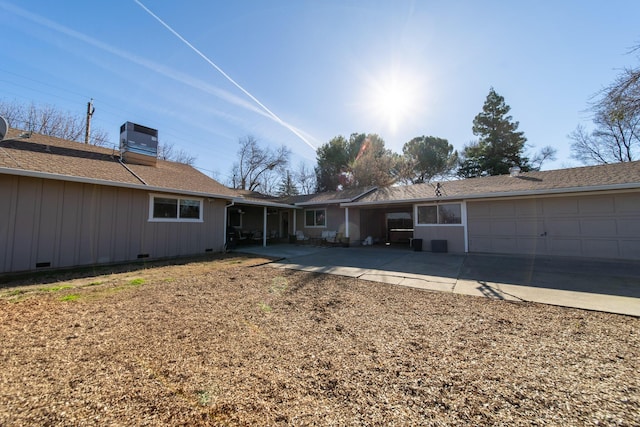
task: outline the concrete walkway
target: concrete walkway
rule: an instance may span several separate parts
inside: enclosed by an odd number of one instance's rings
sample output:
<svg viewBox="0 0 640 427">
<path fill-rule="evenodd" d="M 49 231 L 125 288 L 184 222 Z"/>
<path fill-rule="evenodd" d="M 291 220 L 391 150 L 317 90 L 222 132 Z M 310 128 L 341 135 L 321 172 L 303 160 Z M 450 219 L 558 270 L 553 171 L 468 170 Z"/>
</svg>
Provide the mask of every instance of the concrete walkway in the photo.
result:
<svg viewBox="0 0 640 427">
<path fill-rule="evenodd" d="M 534 302 L 635 316 L 640 316 L 640 262 L 635 262 L 577 259 L 573 258 L 512 256 L 418 252 L 403 248 L 377 247 L 358 247 L 344 248 L 301 246 L 284 244 L 265 247 L 251 247 L 239 248 L 238 252 L 252 253 L 274 258 L 273 267 L 320 273 L 335 274 L 366 280 L 429 290 L 486 297 L 496 299 Z"/>
</svg>

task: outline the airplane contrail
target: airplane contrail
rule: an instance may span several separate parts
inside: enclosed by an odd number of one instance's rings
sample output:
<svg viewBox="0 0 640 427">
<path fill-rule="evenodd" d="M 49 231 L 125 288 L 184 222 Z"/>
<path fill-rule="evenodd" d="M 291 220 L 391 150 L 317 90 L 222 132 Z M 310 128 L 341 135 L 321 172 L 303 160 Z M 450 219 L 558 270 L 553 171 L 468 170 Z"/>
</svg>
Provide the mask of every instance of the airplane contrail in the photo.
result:
<svg viewBox="0 0 640 427">
<path fill-rule="evenodd" d="M 191 49 L 226 78 L 230 82 L 257 104 L 274 120 L 292 132 L 311 148 L 315 151 L 316 149 L 305 137 L 292 126 L 282 120 L 274 113 L 250 93 L 246 90 L 204 54 L 159 17 L 149 9 L 139 0 L 134 0 L 138 5 L 157 21 Z"/>
<path fill-rule="evenodd" d="M 15 14 L 45 27 L 88 44 L 92 46 L 146 68 L 173 80 L 215 96 L 240 107 L 272 119 L 272 116 L 268 114 L 263 110 L 243 97 L 231 93 L 225 90 L 219 89 L 191 76 L 177 71 L 155 62 L 146 59 L 110 45 L 79 32 L 13 5 L 4 2 L 0 0 L 0 9 L 6 9 Z"/>
</svg>

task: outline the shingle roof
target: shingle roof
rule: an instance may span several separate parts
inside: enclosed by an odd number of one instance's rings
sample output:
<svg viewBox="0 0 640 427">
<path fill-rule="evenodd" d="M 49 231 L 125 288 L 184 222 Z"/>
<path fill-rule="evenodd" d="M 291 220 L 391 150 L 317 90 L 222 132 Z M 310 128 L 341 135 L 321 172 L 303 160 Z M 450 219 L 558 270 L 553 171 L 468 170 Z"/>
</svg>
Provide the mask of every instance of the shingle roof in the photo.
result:
<svg viewBox="0 0 640 427">
<path fill-rule="evenodd" d="M 365 195 L 375 190 L 377 187 L 367 187 L 363 188 L 351 188 L 340 191 L 318 193 L 307 195 L 292 196 L 279 199 L 280 202 L 284 203 L 300 205 L 326 204 L 350 202 L 356 200 Z"/>
<path fill-rule="evenodd" d="M 129 164 L 124 165 L 119 163 L 119 150 L 80 143 L 34 133 L 28 138 L 20 138 L 21 130 L 9 129 L 6 138 L 0 142 L 0 168 L 7 168 L 18 172 L 27 171 L 45 174 L 51 174 L 50 177 L 64 180 L 77 178 L 100 181 L 105 184 L 120 186 L 140 186 L 180 193 L 199 193 L 214 196 L 236 197 L 235 192 L 186 164 L 158 160 L 156 166 L 148 166 Z"/>
<path fill-rule="evenodd" d="M 420 184 L 404 186 L 382 188 L 356 201 L 357 204 L 383 203 L 388 202 L 422 200 L 433 200 L 445 198 L 471 198 L 505 196 L 510 195 L 541 194 L 555 192 L 587 191 L 601 189 L 628 188 L 640 188 L 640 161 L 611 164 L 545 171 L 526 172 L 514 177 L 506 175 L 465 179 L 440 182 L 439 189 L 441 195 L 437 197 L 436 192 L 437 183 Z"/>
</svg>

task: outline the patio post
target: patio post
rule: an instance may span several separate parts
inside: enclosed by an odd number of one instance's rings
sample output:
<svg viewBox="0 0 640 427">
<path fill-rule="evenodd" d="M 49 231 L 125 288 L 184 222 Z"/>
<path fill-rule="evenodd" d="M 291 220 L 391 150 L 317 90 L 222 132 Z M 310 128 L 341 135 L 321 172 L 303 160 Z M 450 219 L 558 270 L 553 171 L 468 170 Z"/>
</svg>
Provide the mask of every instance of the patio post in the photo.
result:
<svg viewBox="0 0 640 427">
<path fill-rule="evenodd" d="M 293 221 L 293 233 L 295 234 L 297 230 L 297 213 L 295 209 L 292 209 Z"/>
<path fill-rule="evenodd" d="M 345 238 L 349 239 L 349 209 L 347 206 L 345 209 Z"/>
<path fill-rule="evenodd" d="M 263 247 L 267 247 L 267 206 L 263 206 L 263 231 L 262 235 L 263 241 Z"/>
</svg>

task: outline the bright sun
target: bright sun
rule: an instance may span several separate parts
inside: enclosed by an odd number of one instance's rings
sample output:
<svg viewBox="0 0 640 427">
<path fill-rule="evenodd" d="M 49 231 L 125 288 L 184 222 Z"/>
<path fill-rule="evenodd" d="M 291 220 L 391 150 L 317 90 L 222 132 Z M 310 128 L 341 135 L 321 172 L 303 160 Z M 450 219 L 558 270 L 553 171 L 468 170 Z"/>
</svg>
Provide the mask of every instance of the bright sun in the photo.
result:
<svg viewBox="0 0 640 427">
<path fill-rule="evenodd" d="M 392 132 L 395 132 L 401 124 L 409 118 L 418 108 L 418 101 L 420 88 L 415 78 L 395 72 L 380 79 L 376 79 L 371 86 L 370 92 L 370 107 L 371 111 L 377 120 L 384 121 Z"/>
</svg>

